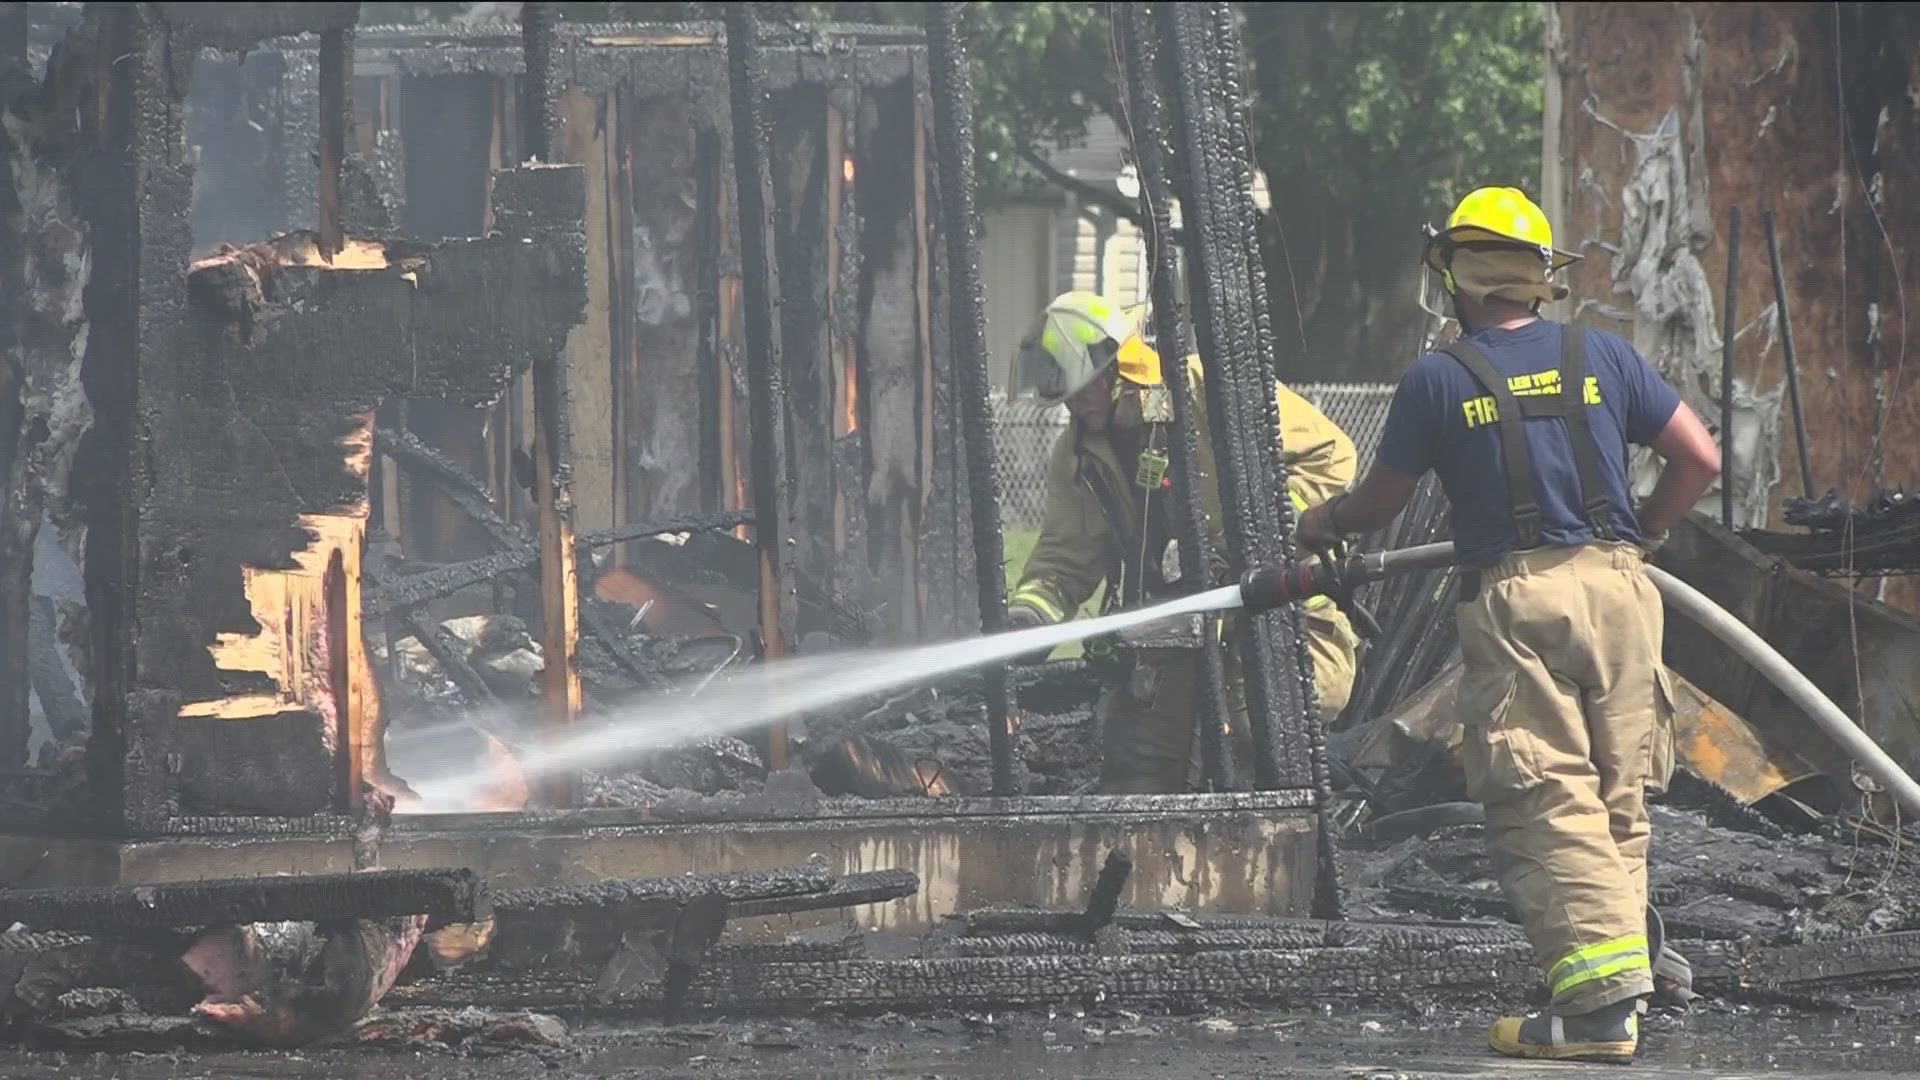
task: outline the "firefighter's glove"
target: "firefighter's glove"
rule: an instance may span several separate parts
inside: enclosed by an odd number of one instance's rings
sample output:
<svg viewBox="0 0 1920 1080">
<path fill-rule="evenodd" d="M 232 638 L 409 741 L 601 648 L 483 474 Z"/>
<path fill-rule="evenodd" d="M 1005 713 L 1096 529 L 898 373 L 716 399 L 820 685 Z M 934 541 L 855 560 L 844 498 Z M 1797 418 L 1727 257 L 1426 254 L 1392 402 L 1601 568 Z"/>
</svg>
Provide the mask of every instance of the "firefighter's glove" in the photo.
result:
<svg viewBox="0 0 1920 1080">
<path fill-rule="evenodd" d="M 1357 594 L 1362 583 L 1348 578 L 1344 571 L 1351 546 L 1343 540 L 1338 540 L 1317 550 L 1323 574 L 1331 586 L 1327 592 L 1337 608 L 1347 615 L 1356 633 L 1364 640 L 1372 641 L 1380 635 L 1381 629 L 1374 615 L 1359 599 Z"/>
<path fill-rule="evenodd" d="M 1007 629 L 1015 631 L 1037 628 L 1047 623 L 1040 612 L 1029 606 L 1022 604 L 1009 607 L 1007 614 Z"/>
<path fill-rule="evenodd" d="M 1083 644 L 1083 657 L 1089 668 L 1110 681 L 1116 680 L 1125 673 L 1126 659 L 1116 635 L 1104 634 L 1086 639 Z"/>
</svg>

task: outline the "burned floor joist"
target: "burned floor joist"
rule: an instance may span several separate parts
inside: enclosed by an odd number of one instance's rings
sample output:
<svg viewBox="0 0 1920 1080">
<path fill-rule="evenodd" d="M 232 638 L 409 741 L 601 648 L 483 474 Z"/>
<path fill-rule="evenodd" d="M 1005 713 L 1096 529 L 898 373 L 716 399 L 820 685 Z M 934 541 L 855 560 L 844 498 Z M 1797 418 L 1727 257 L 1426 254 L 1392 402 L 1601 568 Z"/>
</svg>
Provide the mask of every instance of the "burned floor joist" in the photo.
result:
<svg viewBox="0 0 1920 1080">
<path fill-rule="evenodd" d="M 828 892 L 835 878 L 822 867 L 806 866 L 742 874 L 693 874 L 675 877 L 603 882 L 574 886 L 513 888 L 495 891 L 493 903 L 501 913 L 514 915 L 617 908 L 650 903 L 684 904 L 703 896 L 716 895 L 735 903 Z"/>
<path fill-rule="evenodd" d="M 351 874 L 199 881 L 125 886 L 0 891 L 0 923 L 21 923 L 35 931 L 110 931 L 146 927 L 193 927 L 288 921 L 324 921 L 424 914 L 435 921 L 473 922 L 492 917 L 492 901 L 482 881 L 469 870 L 377 870 Z"/>
</svg>

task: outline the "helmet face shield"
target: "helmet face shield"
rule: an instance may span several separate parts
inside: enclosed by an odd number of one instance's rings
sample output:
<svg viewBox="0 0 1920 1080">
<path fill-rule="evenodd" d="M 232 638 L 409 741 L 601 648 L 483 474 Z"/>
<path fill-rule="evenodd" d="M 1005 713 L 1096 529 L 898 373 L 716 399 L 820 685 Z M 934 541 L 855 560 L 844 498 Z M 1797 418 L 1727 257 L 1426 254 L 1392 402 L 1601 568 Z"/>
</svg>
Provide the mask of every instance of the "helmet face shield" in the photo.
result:
<svg viewBox="0 0 1920 1080">
<path fill-rule="evenodd" d="M 1445 271 L 1437 270 L 1429 264 L 1421 267 L 1417 301 L 1420 308 L 1429 315 L 1442 320 L 1454 318 L 1452 298 L 1446 287 L 1444 277 Z"/>
<path fill-rule="evenodd" d="M 1064 369 L 1041 344 L 1038 328 L 1021 340 L 1011 369 L 1012 383 L 1008 391 L 1013 394 L 1030 387 L 1041 400 L 1056 404 L 1068 396 Z"/>
</svg>

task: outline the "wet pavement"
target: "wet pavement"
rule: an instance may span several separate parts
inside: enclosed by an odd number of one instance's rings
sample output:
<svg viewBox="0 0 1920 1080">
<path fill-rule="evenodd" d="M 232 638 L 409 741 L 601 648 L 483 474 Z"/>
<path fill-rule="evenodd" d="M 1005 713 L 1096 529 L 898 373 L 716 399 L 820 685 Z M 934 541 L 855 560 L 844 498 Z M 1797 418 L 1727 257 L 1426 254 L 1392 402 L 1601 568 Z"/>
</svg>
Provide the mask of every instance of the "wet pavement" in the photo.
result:
<svg viewBox="0 0 1920 1080">
<path fill-rule="evenodd" d="M 1342 1080 L 1561 1080 L 1584 1073 L 1629 1072 L 1604 1066 L 1525 1063 L 1496 1058 L 1484 1050 L 1485 1017 L 1413 1020 L 1389 1015 L 1314 1016 L 1246 1015 L 1194 1019 L 1111 1014 L 1085 1017 L 987 1016 L 786 1022 L 731 1021 L 692 1025 L 582 1026 L 568 1049 L 310 1050 L 296 1053 L 100 1054 L 0 1051 L 0 1075 L 19 1080 L 163 1080 L 265 1078 L 361 1080 L 399 1076 L 414 1080 L 511 1080 L 551 1076 L 670 1080 L 853 1080 L 857 1078 L 1079 1080 L 1338 1078 Z M 1758 1076 L 1887 1079 L 1920 1073 L 1920 1026 L 1884 1017 L 1811 1017 L 1780 1012 L 1706 1010 L 1682 1017 L 1654 1017 L 1633 1075 L 1728 1080 Z"/>
</svg>

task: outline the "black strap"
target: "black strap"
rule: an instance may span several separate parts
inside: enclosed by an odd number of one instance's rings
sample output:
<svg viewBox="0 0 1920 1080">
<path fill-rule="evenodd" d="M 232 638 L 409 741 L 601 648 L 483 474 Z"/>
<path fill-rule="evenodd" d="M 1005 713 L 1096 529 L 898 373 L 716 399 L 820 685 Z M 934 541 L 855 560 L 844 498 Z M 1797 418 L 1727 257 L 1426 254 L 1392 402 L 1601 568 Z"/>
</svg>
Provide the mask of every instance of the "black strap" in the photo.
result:
<svg viewBox="0 0 1920 1080">
<path fill-rule="evenodd" d="M 1507 382 L 1478 347 L 1463 338 L 1440 350 L 1461 363 L 1484 391 L 1495 399 L 1503 459 L 1506 470 L 1510 502 L 1519 548 L 1525 550 L 1539 546 L 1541 514 L 1534 487 L 1534 471 L 1523 420 L 1526 413 Z"/>
<path fill-rule="evenodd" d="M 1583 328 L 1563 325 L 1558 394 L 1536 394 L 1520 399 L 1480 348 L 1462 338 L 1440 350 L 1460 362 L 1485 392 L 1495 400 L 1510 502 L 1519 549 L 1526 550 L 1540 546 L 1541 511 L 1535 492 L 1533 464 L 1525 433 L 1525 419 L 1559 416 L 1565 421 L 1576 469 L 1579 502 L 1589 524 L 1599 539 L 1614 540 L 1610 508 L 1585 401 L 1585 334 Z"/>
<path fill-rule="evenodd" d="M 1616 540 L 1609 500 L 1600 465 L 1597 443 L 1591 431 L 1589 407 L 1585 401 L 1586 381 L 1586 334 L 1584 328 L 1573 325 L 1561 325 L 1562 353 L 1560 373 L 1560 400 L 1573 454 L 1582 508 L 1590 526 L 1599 540 Z"/>
</svg>

